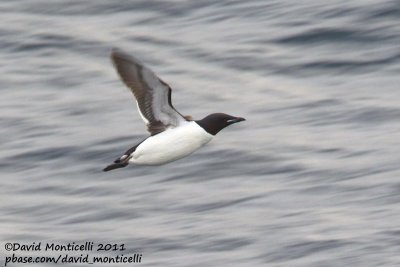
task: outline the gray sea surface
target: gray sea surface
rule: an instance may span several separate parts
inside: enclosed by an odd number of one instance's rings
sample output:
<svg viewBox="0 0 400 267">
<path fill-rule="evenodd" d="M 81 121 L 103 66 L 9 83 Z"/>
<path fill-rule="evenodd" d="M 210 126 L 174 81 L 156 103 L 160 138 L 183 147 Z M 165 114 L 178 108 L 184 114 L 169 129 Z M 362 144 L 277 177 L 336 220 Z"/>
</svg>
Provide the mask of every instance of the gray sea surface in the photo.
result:
<svg viewBox="0 0 400 267">
<path fill-rule="evenodd" d="M 95 264 L 91 266 L 314 266 L 400 266 L 400 1 L 342 0 L 318 1 L 314 0 L 186 1 L 177 0 L 153 1 L 16 0 L 0 2 L 0 137 L 0 265 L 4 266 L 6 256 L 55 256 L 67 254 L 78 256 L 87 252 L 27 251 L 5 251 L 7 242 L 23 244 L 85 242 L 125 244 L 126 251 L 89 252 L 90 256 L 142 255 L 140 264 Z M 131 95 L 118 78 L 109 58 L 112 47 L 118 47 L 138 57 L 172 87 L 174 106 L 183 114 L 199 118 L 214 112 L 223 112 L 247 118 L 245 122 L 226 128 L 209 144 L 189 157 L 158 167 L 132 166 L 105 173 L 101 170 L 122 153 L 148 135 Z M 60 266 L 49 263 L 34 264 L 10 263 L 6 266 Z M 85 262 L 63 266 L 88 266 Z"/>
</svg>

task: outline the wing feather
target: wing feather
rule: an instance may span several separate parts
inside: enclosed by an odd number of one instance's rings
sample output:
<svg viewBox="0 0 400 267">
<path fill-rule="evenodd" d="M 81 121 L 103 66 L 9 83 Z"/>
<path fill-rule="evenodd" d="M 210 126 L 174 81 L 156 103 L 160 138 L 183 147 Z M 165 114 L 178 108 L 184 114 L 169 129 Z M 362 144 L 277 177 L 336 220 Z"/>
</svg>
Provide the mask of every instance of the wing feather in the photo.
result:
<svg viewBox="0 0 400 267">
<path fill-rule="evenodd" d="M 143 120 L 147 126 L 148 131 L 153 135 L 161 132 L 167 129 L 176 127 L 187 120 L 173 107 L 171 98 L 172 92 L 171 87 L 155 75 L 150 69 L 145 66 L 137 59 L 118 49 L 113 49 L 111 56 L 112 61 L 121 79 L 124 83 L 131 91 L 136 99 L 138 109 Z"/>
</svg>

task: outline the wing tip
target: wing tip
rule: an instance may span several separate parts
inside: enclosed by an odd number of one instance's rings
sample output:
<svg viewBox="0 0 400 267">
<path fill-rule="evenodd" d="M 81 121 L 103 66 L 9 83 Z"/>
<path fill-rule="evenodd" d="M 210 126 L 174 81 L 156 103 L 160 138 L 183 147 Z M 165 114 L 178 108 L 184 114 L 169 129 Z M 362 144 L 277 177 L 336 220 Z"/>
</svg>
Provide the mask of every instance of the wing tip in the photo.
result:
<svg viewBox="0 0 400 267">
<path fill-rule="evenodd" d="M 129 54 L 123 50 L 119 48 L 115 47 L 113 47 L 110 55 L 112 61 L 114 65 L 114 66 L 118 66 L 118 65 L 123 63 L 123 62 L 139 66 L 143 69 L 144 65 L 141 60 L 140 60 L 134 56 Z"/>
<path fill-rule="evenodd" d="M 113 60 L 116 58 L 125 58 L 127 55 L 124 51 L 119 48 L 115 47 L 112 47 L 111 51 L 110 56 Z"/>
</svg>

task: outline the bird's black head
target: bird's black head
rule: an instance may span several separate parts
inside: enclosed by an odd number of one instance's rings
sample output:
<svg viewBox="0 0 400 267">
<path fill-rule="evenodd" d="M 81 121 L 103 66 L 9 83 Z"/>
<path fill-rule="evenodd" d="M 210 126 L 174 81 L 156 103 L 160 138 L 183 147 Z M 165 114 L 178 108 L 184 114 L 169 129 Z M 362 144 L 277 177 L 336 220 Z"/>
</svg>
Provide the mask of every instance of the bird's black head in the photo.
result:
<svg viewBox="0 0 400 267">
<path fill-rule="evenodd" d="M 215 135 L 220 131 L 226 127 L 232 124 L 242 121 L 246 120 L 245 119 L 240 117 L 235 117 L 227 114 L 221 113 L 214 113 L 207 116 L 201 120 L 197 120 L 196 123 L 199 125 L 210 134 Z"/>
</svg>

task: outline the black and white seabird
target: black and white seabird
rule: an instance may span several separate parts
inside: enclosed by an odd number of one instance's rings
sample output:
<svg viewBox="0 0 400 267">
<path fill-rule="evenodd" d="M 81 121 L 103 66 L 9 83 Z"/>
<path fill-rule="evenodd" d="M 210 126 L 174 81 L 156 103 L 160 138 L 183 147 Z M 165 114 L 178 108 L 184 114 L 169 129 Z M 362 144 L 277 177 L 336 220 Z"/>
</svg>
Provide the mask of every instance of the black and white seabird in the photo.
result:
<svg viewBox="0 0 400 267">
<path fill-rule="evenodd" d="M 111 56 L 112 61 L 120 77 L 124 83 L 131 91 L 135 98 L 139 112 L 151 135 L 141 142 L 128 150 L 112 164 L 106 167 L 103 171 L 108 171 L 126 166 L 130 163 L 141 165 L 159 165 L 174 161 L 184 157 L 192 153 L 209 142 L 216 134 L 224 128 L 232 124 L 245 120 L 244 118 L 232 116 L 222 113 L 213 113 L 200 120 L 194 120 L 189 116 L 183 116 L 173 107 L 171 99 L 171 87 L 155 75 L 150 69 L 145 66 L 137 59 L 118 49 L 113 49 Z"/>
</svg>

